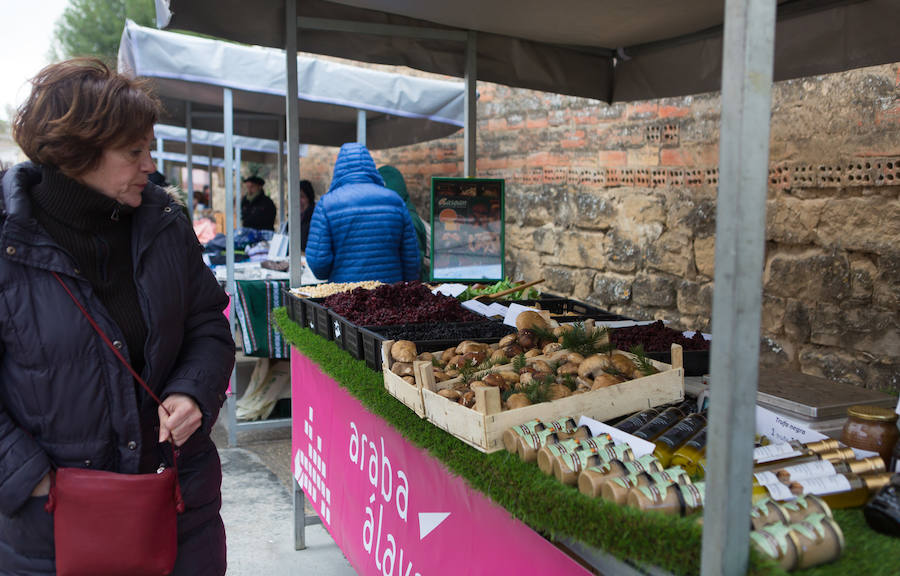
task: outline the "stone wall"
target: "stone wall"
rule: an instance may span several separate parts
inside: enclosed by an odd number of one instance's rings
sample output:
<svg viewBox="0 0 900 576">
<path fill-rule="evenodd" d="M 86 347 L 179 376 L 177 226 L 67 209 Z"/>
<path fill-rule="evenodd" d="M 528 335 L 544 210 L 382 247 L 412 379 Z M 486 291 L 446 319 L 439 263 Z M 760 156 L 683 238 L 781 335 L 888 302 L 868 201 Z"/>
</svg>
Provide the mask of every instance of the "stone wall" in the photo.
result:
<svg viewBox="0 0 900 576">
<path fill-rule="evenodd" d="M 479 83 L 477 166 L 479 176 L 507 179 L 507 269 L 512 277 L 532 279 L 545 276 L 547 288 L 637 318 L 661 318 L 682 329 L 709 330 L 713 286 L 720 95 L 716 94 L 610 105 L 582 99 Z M 900 65 L 884 65 L 841 74 L 777 83 L 773 94 L 761 353 L 763 362 L 872 388 L 897 390 L 900 373 L 900 110 Z M 462 133 L 451 138 L 375 153 L 377 164 L 392 163 L 406 175 L 411 194 L 423 217 L 428 213 L 430 176 L 459 176 L 462 172 Z M 327 189 L 336 149 L 314 148 L 301 165 L 302 176 L 312 179 L 319 195 Z"/>
</svg>

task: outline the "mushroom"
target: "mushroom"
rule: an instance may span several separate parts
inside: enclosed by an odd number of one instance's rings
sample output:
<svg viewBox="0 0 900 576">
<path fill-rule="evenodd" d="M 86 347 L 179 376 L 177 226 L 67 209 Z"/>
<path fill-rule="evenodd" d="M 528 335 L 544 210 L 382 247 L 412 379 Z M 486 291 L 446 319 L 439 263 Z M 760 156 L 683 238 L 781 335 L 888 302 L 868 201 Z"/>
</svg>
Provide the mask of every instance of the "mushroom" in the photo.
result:
<svg viewBox="0 0 900 576">
<path fill-rule="evenodd" d="M 556 342 L 552 342 L 545 345 L 542 351 L 544 355 L 549 355 L 561 349 L 561 344 Z"/>
<path fill-rule="evenodd" d="M 462 395 L 459 391 L 451 389 L 443 389 L 436 392 L 440 395 L 452 401 L 458 401 Z"/>
<path fill-rule="evenodd" d="M 444 364 L 449 363 L 452 358 L 456 355 L 456 347 L 445 349 L 441 355 L 441 359 Z"/>
<path fill-rule="evenodd" d="M 463 393 L 459 400 L 460 404 L 468 408 L 472 408 L 475 404 L 475 395 L 474 391 L 469 390 L 469 391 Z"/>
<path fill-rule="evenodd" d="M 422 352 L 415 358 L 420 361 L 433 362 L 434 358 L 434 357 L 433 353 L 429 352 Z"/>
<path fill-rule="evenodd" d="M 488 345 L 483 343 L 479 343 L 472 341 L 462 341 L 456 348 L 457 354 L 465 354 L 478 352 L 482 353 L 486 353 L 488 349 Z"/>
<path fill-rule="evenodd" d="M 487 360 L 488 356 L 486 351 L 482 350 L 478 351 L 473 351 L 463 354 L 461 364 L 468 362 L 472 364 L 473 366 L 477 366 L 483 363 Z"/>
<path fill-rule="evenodd" d="M 471 389 L 488 387 L 488 385 L 482 380 L 475 380 L 477 381 L 473 381 L 468 385 Z"/>
<path fill-rule="evenodd" d="M 533 367 L 536 371 L 541 372 L 548 373 L 552 372 L 550 365 L 542 359 L 534 359 L 529 361 L 529 365 Z"/>
<path fill-rule="evenodd" d="M 488 386 L 505 388 L 507 385 L 506 380 L 500 375 L 496 373 L 491 373 L 493 374 L 488 374 L 483 377 L 482 380 Z"/>
<path fill-rule="evenodd" d="M 525 357 L 527 358 L 531 358 L 542 355 L 541 354 L 541 350 L 537 348 L 532 349 L 525 352 Z"/>
<path fill-rule="evenodd" d="M 578 375 L 583 378 L 589 378 L 592 380 L 601 374 L 605 374 L 604 369 L 610 365 L 610 360 L 608 355 L 602 354 L 595 354 L 585 359 L 579 366 Z"/>
<path fill-rule="evenodd" d="M 584 391 L 590 391 L 593 385 L 593 382 L 587 380 L 579 376 L 575 379 L 577 390 Z"/>
<path fill-rule="evenodd" d="M 443 371 L 438 369 L 434 369 L 433 372 L 435 382 L 443 382 L 451 378 Z"/>
<path fill-rule="evenodd" d="M 520 377 L 518 373 L 506 370 L 496 373 L 503 378 L 507 386 L 509 386 L 519 382 Z"/>
<path fill-rule="evenodd" d="M 628 378 L 633 378 L 636 370 L 636 365 L 632 360 L 624 355 L 618 354 L 614 354 L 610 361 L 613 368 Z"/>
<path fill-rule="evenodd" d="M 505 355 L 509 358 L 513 358 L 523 353 L 524 349 L 518 343 L 514 343 L 508 345 L 502 349 Z"/>
<path fill-rule="evenodd" d="M 515 344 L 517 341 L 517 334 L 513 333 L 505 336 L 498 341 L 498 347 L 503 348 L 511 344 Z"/>
<path fill-rule="evenodd" d="M 520 375 L 518 382 L 515 386 L 516 389 L 524 389 L 528 387 L 534 380 L 534 375 L 530 372 L 525 372 Z"/>
<path fill-rule="evenodd" d="M 509 362 L 509 359 L 505 353 L 505 351 L 501 349 L 498 349 L 491 354 L 490 359 L 493 363 L 498 364 L 504 364 Z"/>
<path fill-rule="evenodd" d="M 391 367 L 391 372 L 392 372 L 400 376 L 414 376 L 413 365 L 411 362 L 395 362 Z"/>
<path fill-rule="evenodd" d="M 520 333 L 525 330 L 531 330 L 535 329 L 546 330 L 550 327 L 547 322 L 537 311 L 525 310 L 518 315 L 516 319 L 516 326 Z"/>
<path fill-rule="evenodd" d="M 574 326 L 570 324 L 563 324 L 553 329 L 553 334 L 561 339 L 563 334 L 574 329 Z"/>
<path fill-rule="evenodd" d="M 406 363 L 410 363 L 416 359 L 417 353 L 415 345 L 412 341 L 404 340 L 398 340 L 392 345 L 390 353 L 393 359 L 398 362 Z"/>
<path fill-rule="evenodd" d="M 524 393 L 515 393 L 507 397 L 506 404 L 507 409 L 511 410 L 531 405 L 532 403 Z"/>
<path fill-rule="evenodd" d="M 568 387 L 562 384 L 554 383 L 549 386 L 548 391 L 548 400 L 552 401 L 555 400 L 566 397 L 571 396 L 572 392 Z"/>
<path fill-rule="evenodd" d="M 539 344 L 539 339 L 531 329 L 526 329 L 519 332 L 518 343 L 522 348 L 526 350 L 534 348 Z"/>
<path fill-rule="evenodd" d="M 409 384 L 415 386 L 415 381 L 414 377 L 410 376 L 406 375 L 408 376 L 402 376 L 402 379 Z"/>
<path fill-rule="evenodd" d="M 557 375 L 578 375 L 579 365 L 573 362 L 567 362 L 557 368 Z"/>
<path fill-rule="evenodd" d="M 622 382 L 622 380 L 616 376 L 612 374 L 607 373 L 603 373 L 595 377 L 592 385 L 590 390 L 595 390 L 618 384 Z"/>
</svg>

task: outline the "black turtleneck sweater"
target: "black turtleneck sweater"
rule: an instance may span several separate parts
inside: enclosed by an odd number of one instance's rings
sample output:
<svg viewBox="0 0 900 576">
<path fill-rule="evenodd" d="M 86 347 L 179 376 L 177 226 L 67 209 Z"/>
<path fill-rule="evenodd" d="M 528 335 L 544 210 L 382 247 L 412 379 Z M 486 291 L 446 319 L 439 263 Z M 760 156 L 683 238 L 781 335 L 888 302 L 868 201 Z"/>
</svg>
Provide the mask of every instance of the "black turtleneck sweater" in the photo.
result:
<svg viewBox="0 0 900 576">
<path fill-rule="evenodd" d="M 131 239 L 133 209 L 118 202 L 65 176 L 57 170 L 44 166 L 41 181 L 30 192 L 36 219 L 57 243 L 73 257 L 83 277 L 89 281 L 94 291 L 124 335 L 133 369 L 140 374 L 145 364 L 144 352 L 147 330 L 139 303 L 137 289 L 134 279 Z M 114 341 L 114 335 L 108 334 Z"/>
</svg>

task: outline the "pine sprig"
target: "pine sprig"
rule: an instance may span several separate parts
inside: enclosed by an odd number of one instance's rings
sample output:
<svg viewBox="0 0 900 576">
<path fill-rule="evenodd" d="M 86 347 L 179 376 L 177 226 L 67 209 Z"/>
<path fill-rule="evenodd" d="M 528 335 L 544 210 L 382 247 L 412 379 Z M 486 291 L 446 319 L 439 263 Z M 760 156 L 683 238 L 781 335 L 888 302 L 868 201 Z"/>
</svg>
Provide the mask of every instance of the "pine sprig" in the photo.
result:
<svg viewBox="0 0 900 576">
<path fill-rule="evenodd" d="M 655 374 L 660 371 L 655 367 L 647 356 L 642 344 L 639 344 L 631 348 L 630 352 L 635 356 L 634 362 L 637 370 L 645 376 Z"/>
<path fill-rule="evenodd" d="M 561 342 L 562 348 L 578 353 L 586 357 L 596 353 L 607 352 L 612 349 L 612 345 L 607 342 L 603 342 L 608 333 L 607 327 L 594 328 L 593 330 L 588 330 L 582 322 L 577 322 L 572 325 L 572 329 L 564 331 L 561 336 Z"/>
</svg>

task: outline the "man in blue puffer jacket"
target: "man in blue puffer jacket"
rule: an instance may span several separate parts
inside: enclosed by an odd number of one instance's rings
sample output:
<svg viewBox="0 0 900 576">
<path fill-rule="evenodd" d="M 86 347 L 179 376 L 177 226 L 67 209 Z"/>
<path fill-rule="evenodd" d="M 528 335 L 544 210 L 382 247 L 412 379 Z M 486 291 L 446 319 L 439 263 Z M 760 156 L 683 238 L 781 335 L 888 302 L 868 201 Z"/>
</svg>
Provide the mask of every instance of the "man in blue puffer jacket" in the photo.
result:
<svg viewBox="0 0 900 576">
<path fill-rule="evenodd" d="M 385 187 L 383 181 L 367 148 L 357 142 L 342 145 L 335 164 L 332 182 L 329 190 L 316 205 L 312 218 L 306 253 L 307 264 L 316 277 L 334 282 L 350 282 L 374 280 L 390 283 L 419 279 L 420 259 L 415 231 L 406 205 L 397 193 Z"/>
</svg>

